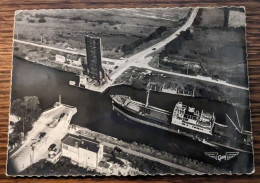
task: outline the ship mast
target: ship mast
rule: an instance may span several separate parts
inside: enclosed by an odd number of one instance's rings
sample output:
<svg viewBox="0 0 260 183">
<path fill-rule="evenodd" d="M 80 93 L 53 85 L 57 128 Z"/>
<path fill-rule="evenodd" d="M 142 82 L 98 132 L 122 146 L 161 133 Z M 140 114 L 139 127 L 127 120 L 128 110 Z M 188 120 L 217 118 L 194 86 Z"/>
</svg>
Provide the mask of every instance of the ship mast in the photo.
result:
<svg viewBox="0 0 260 183">
<path fill-rule="evenodd" d="M 145 107 L 147 107 L 149 103 L 149 99 L 150 89 L 151 84 L 150 86 L 150 79 L 149 82 L 147 86 L 148 87 L 147 92 L 146 102 Z"/>
</svg>

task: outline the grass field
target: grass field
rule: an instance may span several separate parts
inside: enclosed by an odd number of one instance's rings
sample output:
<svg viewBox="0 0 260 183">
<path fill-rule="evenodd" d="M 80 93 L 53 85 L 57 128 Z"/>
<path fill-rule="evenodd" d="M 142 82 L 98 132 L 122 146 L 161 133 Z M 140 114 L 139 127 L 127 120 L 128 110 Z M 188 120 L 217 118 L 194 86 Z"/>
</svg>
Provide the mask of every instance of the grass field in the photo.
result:
<svg viewBox="0 0 260 183">
<path fill-rule="evenodd" d="M 161 54 L 160 61 L 166 59 L 172 62 L 172 64 L 168 64 L 170 69 L 175 72 L 179 72 L 186 74 L 188 69 L 190 75 L 202 75 L 211 77 L 211 78 L 223 80 L 233 84 L 248 87 L 247 68 L 246 51 L 245 28 L 245 13 L 240 9 L 228 9 L 227 14 L 224 8 L 220 8 L 218 9 L 201 9 L 198 14 L 192 27 L 184 34 L 179 37 L 183 37 L 178 40 L 174 40 L 169 44 L 166 47 L 163 51 L 163 55 Z M 191 66 L 197 64 L 195 68 Z"/>
<path fill-rule="evenodd" d="M 97 36 L 101 37 L 103 47 L 104 51 L 103 55 L 111 57 L 120 57 L 124 55 L 120 50 L 121 46 L 126 43 L 130 43 L 147 36 L 156 30 L 158 27 L 163 26 L 167 27 L 169 31 L 172 31 L 179 27 L 180 22 L 188 16 L 189 8 L 185 8 L 181 9 L 107 9 L 99 10 L 101 9 L 67 10 L 29 10 L 18 12 L 15 18 L 16 19 L 15 26 L 15 38 L 22 39 L 32 41 L 41 41 L 41 36 L 46 44 L 54 45 L 58 46 L 65 43 L 71 48 L 84 49 L 85 45 L 84 40 L 84 36 L 89 35 Z M 42 19 L 46 20 L 43 22 L 38 22 Z"/>
</svg>

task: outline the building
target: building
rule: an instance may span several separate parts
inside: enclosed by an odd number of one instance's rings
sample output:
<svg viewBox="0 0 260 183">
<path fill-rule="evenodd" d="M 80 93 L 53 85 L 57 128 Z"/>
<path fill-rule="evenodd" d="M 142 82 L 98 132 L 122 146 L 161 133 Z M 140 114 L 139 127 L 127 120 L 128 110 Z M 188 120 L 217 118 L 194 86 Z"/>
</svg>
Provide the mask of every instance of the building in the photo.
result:
<svg viewBox="0 0 260 183">
<path fill-rule="evenodd" d="M 83 74 L 87 76 L 87 80 L 94 80 L 101 84 L 101 80 L 105 78 L 105 74 L 103 68 L 102 69 L 101 50 L 101 39 L 97 37 L 92 37 L 88 36 L 86 37 L 85 38 L 86 50 L 87 58 L 83 64 L 82 63 L 83 69 Z"/>
<path fill-rule="evenodd" d="M 76 55 L 69 55 L 71 54 L 67 55 L 66 60 L 68 61 L 73 65 L 77 66 L 81 66 L 81 57 Z"/>
<path fill-rule="evenodd" d="M 61 141 L 61 145 L 62 155 L 63 156 L 70 158 L 72 162 L 76 163 L 81 167 L 91 167 L 96 168 L 103 157 L 103 146 L 99 141 L 85 137 L 72 134 L 66 134 Z"/>
<path fill-rule="evenodd" d="M 57 54 L 55 58 L 57 62 L 62 62 L 63 64 L 66 60 L 64 56 L 60 55 Z"/>
</svg>

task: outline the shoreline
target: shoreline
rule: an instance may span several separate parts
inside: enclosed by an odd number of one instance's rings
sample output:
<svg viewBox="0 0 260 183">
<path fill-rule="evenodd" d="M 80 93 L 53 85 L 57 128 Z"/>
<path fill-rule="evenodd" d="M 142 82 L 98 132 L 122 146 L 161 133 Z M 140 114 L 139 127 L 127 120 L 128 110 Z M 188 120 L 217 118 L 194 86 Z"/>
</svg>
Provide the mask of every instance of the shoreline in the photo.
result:
<svg viewBox="0 0 260 183">
<path fill-rule="evenodd" d="M 200 172 L 208 173 L 217 172 L 221 173 L 226 172 L 229 170 L 225 170 L 214 167 L 211 165 L 203 163 L 205 162 L 200 162 L 197 160 L 185 157 L 184 156 L 174 155 L 164 151 L 160 151 L 155 149 L 152 147 L 143 144 L 139 144 L 136 142 L 129 143 L 119 139 L 97 132 L 91 130 L 74 124 L 70 124 L 68 133 L 73 133 L 79 135 L 85 136 L 89 138 L 94 138 L 97 140 L 101 141 L 105 146 L 109 145 L 109 147 L 118 147 L 123 149 L 124 150 L 128 149 L 129 151 L 133 151 L 139 154 L 147 155 L 148 156 L 152 156 L 152 157 L 165 162 L 166 161 L 170 163 L 176 164 L 178 167 L 180 166 L 187 170 L 193 170 L 195 174 L 201 174 Z"/>
<path fill-rule="evenodd" d="M 48 67 L 64 72 L 74 73 L 74 74 L 78 75 L 81 73 L 82 69 L 79 67 L 77 68 L 69 66 L 71 65 L 59 63 L 47 60 L 45 60 L 45 62 L 37 60 L 35 61 L 31 60 L 16 54 L 14 54 L 14 57 L 21 59 L 25 61 Z M 86 88 L 80 87 L 76 85 L 69 85 L 74 87 L 83 89 L 95 92 L 103 93 L 113 86 L 119 86 L 124 85 L 139 89 L 143 89 L 145 88 L 136 87 L 130 84 L 121 83 L 114 83 L 116 82 L 112 83 L 107 87 L 105 89 L 99 90 L 94 90 L 90 88 Z M 182 96 L 190 97 L 194 97 L 195 96 L 185 94 L 177 93 L 173 93 L 166 91 L 167 92 L 159 91 L 161 92 L 153 90 L 153 92 L 163 93 L 166 94 Z"/>
</svg>

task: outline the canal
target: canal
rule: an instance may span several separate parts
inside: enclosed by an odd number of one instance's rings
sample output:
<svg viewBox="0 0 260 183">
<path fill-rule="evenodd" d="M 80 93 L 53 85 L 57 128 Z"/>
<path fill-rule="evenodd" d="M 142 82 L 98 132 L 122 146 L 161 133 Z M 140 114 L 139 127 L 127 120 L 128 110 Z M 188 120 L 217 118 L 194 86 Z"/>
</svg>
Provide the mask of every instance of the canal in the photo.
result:
<svg viewBox="0 0 260 183">
<path fill-rule="evenodd" d="M 59 71 L 45 66 L 36 64 L 14 57 L 13 67 L 12 100 L 26 96 L 38 96 L 42 110 L 52 107 L 54 103 L 58 101 L 59 94 L 61 94 L 63 103 L 77 107 L 78 111 L 73 118 L 71 123 L 76 124 L 107 135 L 129 142 L 135 141 L 144 144 L 149 145 L 157 149 L 166 151 L 171 153 L 185 156 L 226 168 L 230 170 L 233 169 L 240 172 L 247 171 L 251 166 L 252 154 L 242 153 L 237 157 L 227 162 L 219 162 L 205 155 L 205 152 L 217 152 L 221 154 L 231 150 L 224 148 L 215 148 L 193 140 L 187 137 L 182 136 L 152 127 L 137 123 L 126 119 L 116 114 L 112 109 L 110 95 L 113 94 L 120 94 L 129 95 L 133 99 L 141 102 L 145 102 L 146 94 L 144 90 L 135 89 L 129 86 L 117 86 L 109 89 L 103 94 L 70 86 L 68 84 L 70 80 L 77 80 L 76 74 Z M 230 124 L 227 119 L 225 113 L 229 114 L 234 120 L 236 116 L 234 108 L 227 104 L 215 101 L 209 101 L 205 99 L 166 94 L 151 92 L 150 97 L 150 105 L 172 111 L 177 102 L 181 101 L 185 104 L 193 106 L 197 109 L 215 113 L 218 122 Z M 249 123 L 249 111 L 245 110 L 237 109 L 239 114 L 240 122 Z"/>
</svg>

